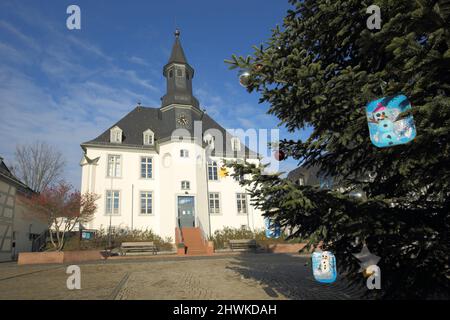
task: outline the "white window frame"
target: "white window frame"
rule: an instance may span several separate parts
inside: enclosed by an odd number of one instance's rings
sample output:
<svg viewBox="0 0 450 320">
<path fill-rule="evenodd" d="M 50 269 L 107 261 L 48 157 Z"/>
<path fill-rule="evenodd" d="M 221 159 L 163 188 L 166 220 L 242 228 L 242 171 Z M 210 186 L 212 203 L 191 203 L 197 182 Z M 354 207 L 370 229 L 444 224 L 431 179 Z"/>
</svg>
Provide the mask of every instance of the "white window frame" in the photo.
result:
<svg viewBox="0 0 450 320">
<path fill-rule="evenodd" d="M 152 130 L 149 129 L 143 132 L 143 144 L 146 145 L 150 146 L 154 145 L 154 134 Z"/>
<path fill-rule="evenodd" d="M 248 213 L 248 207 L 247 194 L 245 193 L 236 193 L 236 205 L 237 213 L 240 215 L 247 215 Z M 241 211 L 239 211 L 239 206 L 241 207 Z M 243 208 L 246 210 L 242 211 L 242 209 Z M 244 207 L 243 205 L 244 203 Z"/>
<path fill-rule="evenodd" d="M 139 196 L 139 215 L 145 216 L 149 216 L 154 215 L 154 195 L 153 191 L 146 190 L 144 191 L 140 191 Z M 145 212 L 142 212 L 143 210 L 142 204 L 143 196 L 144 194 L 145 196 Z M 148 211 L 148 207 L 150 203 L 150 214 Z"/>
<path fill-rule="evenodd" d="M 122 174 L 122 156 L 117 154 L 108 154 L 107 159 L 107 177 L 110 178 L 121 178 Z M 110 165 L 113 165 L 112 170 L 110 170 Z M 116 159 L 112 161 L 109 160 L 112 158 Z M 119 171 L 119 174 L 117 174 L 117 171 Z M 118 159 L 119 161 L 116 160 Z"/>
<path fill-rule="evenodd" d="M 147 156 L 141 156 L 140 158 L 139 175 L 140 179 L 153 179 L 153 173 L 154 175 L 153 169 L 154 171 L 153 161 L 153 157 Z M 142 172 L 143 166 L 144 164 L 145 166 L 145 176 L 142 176 L 143 170 Z M 150 162 L 150 176 L 148 176 L 148 165 Z M 144 161 L 145 159 L 145 163 Z"/>
<path fill-rule="evenodd" d="M 211 160 L 208 163 L 208 180 L 211 181 L 218 181 L 218 166 L 217 161 Z M 210 174 L 211 172 L 211 176 Z"/>
<path fill-rule="evenodd" d="M 186 180 L 182 180 L 184 181 L 181 181 L 181 190 L 190 190 L 190 181 Z"/>
<path fill-rule="evenodd" d="M 110 142 L 113 143 L 122 143 L 122 129 L 121 129 L 117 126 L 116 126 L 110 130 Z"/>
<path fill-rule="evenodd" d="M 241 151 L 241 144 L 239 138 L 235 137 L 231 138 L 231 143 L 232 151 L 237 151 L 237 152 Z"/>
<path fill-rule="evenodd" d="M 180 157 L 183 158 L 189 158 L 189 150 L 185 149 L 180 149 Z"/>
<path fill-rule="evenodd" d="M 220 193 L 218 192 L 209 192 L 208 197 L 208 210 L 211 215 L 220 215 L 221 213 L 221 200 Z M 213 207 L 211 207 L 211 201 L 213 201 Z"/>
<path fill-rule="evenodd" d="M 119 190 L 106 190 L 105 195 L 105 215 L 108 216 L 112 215 L 113 216 L 120 216 L 121 202 L 121 191 Z M 117 198 L 118 201 L 117 212 L 114 212 L 115 209 L 113 208 L 114 204 L 114 200 Z M 110 212 L 108 209 L 108 203 L 110 203 L 111 201 Z M 116 194 L 117 192 L 117 196 L 116 198 Z"/>
</svg>

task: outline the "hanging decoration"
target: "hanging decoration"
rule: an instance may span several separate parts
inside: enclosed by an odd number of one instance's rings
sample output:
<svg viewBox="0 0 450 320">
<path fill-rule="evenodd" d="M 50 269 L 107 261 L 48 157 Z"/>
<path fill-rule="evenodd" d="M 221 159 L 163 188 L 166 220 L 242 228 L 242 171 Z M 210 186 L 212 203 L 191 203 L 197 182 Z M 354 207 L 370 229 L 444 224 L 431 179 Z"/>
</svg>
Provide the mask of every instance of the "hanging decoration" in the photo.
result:
<svg viewBox="0 0 450 320">
<path fill-rule="evenodd" d="M 263 66 L 262 64 L 258 63 L 254 65 L 254 69 L 256 72 L 260 72 L 262 70 Z"/>
<path fill-rule="evenodd" d="M 416 135 L 416 131 L 413 116 L 408 116 L 402 119 L 398 119 L 399 115 L 404 112 L 411 109 L 411 105 L 406 96 L 402 95 L 398 95 L 396 96 L 386 97 L 372 101 L 367 105 L 366 110 L 369 128 L 370 137 L 371 141 L 375 146 L 380 148 L 393 146 L 407 143 L 413 140 Z"/>
<path fill-rule="evenodd" d="M 265 234 L 267 238 L 270 238 L 276 239 L 279 238 L 281 235 L 281 227 L 279 223 L 270 218 L 266 217 L 264 220 L 265 224 L 265 229 L 266 227 Z"/>
<path fill-rule="evenodd" d="M 274 153 L 274 158 L 278 161 L 283 161 L 286 157 L 285 153 L 284 152 L 280 150 L 276 150 Z"/>
<path fill-rule="evenodd" d="M 224 178 L 228 176 L 229 174 L 227 167 L 223 166 L 221 168 L 220 166 L 219 173 L 219 177 Z"/>
<path fill-rule="evenodd" d="M 328 251 L 324 251 L 322 252 L 313 252 L 312 257 L 312 263 L 313 275 L 316 281 L 323 283 L 331 283 L 335 281 L 337 277 L 336 260 L 334 254 Z"/>
<path fill-rule="evenodd" d="M 239 82 L 243 87 L 247 88 L 249 84 L 251 74 L 247 71 L 243 71 L 245 72 L 240 73 L 239 78 Z"/>
</svg>

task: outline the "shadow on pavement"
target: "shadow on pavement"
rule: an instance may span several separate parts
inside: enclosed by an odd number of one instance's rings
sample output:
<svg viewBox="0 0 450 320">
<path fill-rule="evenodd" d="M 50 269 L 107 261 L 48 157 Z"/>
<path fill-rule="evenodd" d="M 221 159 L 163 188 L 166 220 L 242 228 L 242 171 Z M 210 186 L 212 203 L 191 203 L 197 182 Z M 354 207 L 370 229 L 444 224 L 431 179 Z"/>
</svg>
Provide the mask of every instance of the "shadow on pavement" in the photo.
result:
<svg viewBox="0 0 450 320">
<path fill-rule="evenodd" d="M 275 298 L 280 298 L 281 295 L 289 299 L 300 300 L 333 299 L 363 299 L 363 294 L 367 289 L 361 287 L 349 286 L 340 274 L 337 280 L 331 284 L 325 284 L 317 282 L 312 274 L 310 257 L 290 254 L 257 254 L 247 253 L 236 257 L 227 268 L 241 274 L 242 279 L 250 279 L 258 282 L 269 296 Z"/>
</svg>

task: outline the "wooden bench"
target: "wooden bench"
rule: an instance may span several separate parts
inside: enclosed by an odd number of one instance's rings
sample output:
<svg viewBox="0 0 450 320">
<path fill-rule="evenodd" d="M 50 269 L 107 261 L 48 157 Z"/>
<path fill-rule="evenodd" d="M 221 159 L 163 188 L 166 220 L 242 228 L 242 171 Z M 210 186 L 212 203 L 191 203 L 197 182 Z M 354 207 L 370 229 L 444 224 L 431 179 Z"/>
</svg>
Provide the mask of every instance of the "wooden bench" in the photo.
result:
<svg viewBox="0 0 450 320">
<path fill-rule="evenodd" d="M 255 250 L 257 249 L 257 245 L 256 240 L 252 239 L 244 239 L 240 240 L 229 240 L 229 244 L 230 248 L 232 251 L 236 249 L 247 249 L 245 250 L 251 249 Z"/>
<path fill-rule="evenodd" d="M 152 242 L 123 242 L 121 245 L 120 249 L 120 253 L 123 257 L 128 252 L 152 252 L 153 254 L 157 254 L 158 249 L 154 243 Z"/>
</svg>

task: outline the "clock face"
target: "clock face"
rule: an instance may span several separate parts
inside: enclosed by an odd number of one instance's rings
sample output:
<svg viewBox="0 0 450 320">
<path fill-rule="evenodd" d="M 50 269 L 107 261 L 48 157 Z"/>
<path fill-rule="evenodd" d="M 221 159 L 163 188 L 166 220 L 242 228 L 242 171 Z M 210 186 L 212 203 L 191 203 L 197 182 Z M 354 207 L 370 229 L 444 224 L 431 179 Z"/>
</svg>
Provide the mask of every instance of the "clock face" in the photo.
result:
<svg viewBox="0 0 450 320">
<path fill-rule="evenodd" d="M 178 116 L 176 120 L 178 125 L 183 126 L 187 126 L 189 123 L 189 121 L 186 115 L 182 114 Z"/>
</svg>

